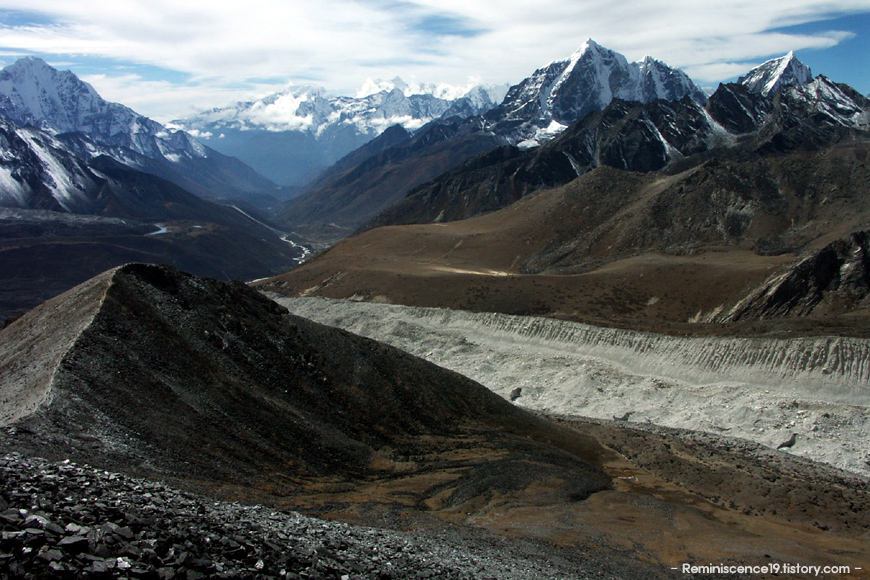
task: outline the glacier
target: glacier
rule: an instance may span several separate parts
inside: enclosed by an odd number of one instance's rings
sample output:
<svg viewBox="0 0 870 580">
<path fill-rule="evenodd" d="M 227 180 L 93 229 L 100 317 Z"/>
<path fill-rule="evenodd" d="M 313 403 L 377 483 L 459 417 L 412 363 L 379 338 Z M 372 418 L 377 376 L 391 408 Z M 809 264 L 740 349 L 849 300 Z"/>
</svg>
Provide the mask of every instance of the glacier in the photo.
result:
<svg viewBox="0 0 870 580">
<path fill-rule="evenodd" d="M 796 444 L 786 452 L 870 476 L 870 452 L 864 443 L 870 436 L 870 340 L 830 336 L 786 339 L 760 338 L 686 338 L 599 327 L 551 319 L 313 298 L 286 298 L 270 295 L 295 314 L 390 344 L 476 380 L 500 395 L 530 409 L 588 417 L 695 430 L 744 439 L 775 448 L 797 432 Z"/>
</svg>

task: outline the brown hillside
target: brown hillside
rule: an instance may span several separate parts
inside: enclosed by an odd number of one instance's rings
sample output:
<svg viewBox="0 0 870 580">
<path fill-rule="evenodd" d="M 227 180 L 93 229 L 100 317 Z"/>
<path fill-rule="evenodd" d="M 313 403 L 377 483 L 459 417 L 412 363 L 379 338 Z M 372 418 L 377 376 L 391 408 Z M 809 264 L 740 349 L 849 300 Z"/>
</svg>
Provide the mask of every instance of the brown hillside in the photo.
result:
<svg viewBox="0 0 870 580">
<path fill-rule="evenodd" d="M 867 145 L 856 145 L 815 153 L 798 153 L 744 162 L 715 160 L 676 175 L 629 172 L 601 167 L 562 187 L 539 192 L 497 212 L 459 222 L 388 227 L 369 231 L 343 242 L 303 266 L 262 284 L 263 288 L 291 295 L 310 295 L 569 318 L 596 323 L 660 330 L 703 332 L 723 329 L 689 323 L 730 308 L 773 274 L 789 269 L 800 259 L 853 232 L 870 228 L 870 175 Z M 839 328 L 845 332 L 861 332 L 855 316 L 867 312 L 859 300 L 852 309 L 809 322 L 804 319 L 775 322 L 775 327 Z M 761 315 L 731 330 L 756 332 Z"/>
</svg>

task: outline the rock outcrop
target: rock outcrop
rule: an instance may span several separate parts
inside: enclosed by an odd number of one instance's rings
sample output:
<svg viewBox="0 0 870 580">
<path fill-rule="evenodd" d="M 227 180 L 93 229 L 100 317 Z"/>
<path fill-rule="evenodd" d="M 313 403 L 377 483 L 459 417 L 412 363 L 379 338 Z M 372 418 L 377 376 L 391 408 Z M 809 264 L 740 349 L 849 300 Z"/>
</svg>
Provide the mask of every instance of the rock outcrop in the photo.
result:
<svg viewBox="0 0 870 580">
<path fill-rule="evenodd" d="M 867 307 L 870 301 L 870 231 L 857 231 L 847 237 L 835 241 L 776 275 L 748 295 L 729 311 L 717 317 L 716 321 L 727 322 L 749 319 L 774 318 L 790 316 L 801 316 L 837 314 Z"/>
</svg>

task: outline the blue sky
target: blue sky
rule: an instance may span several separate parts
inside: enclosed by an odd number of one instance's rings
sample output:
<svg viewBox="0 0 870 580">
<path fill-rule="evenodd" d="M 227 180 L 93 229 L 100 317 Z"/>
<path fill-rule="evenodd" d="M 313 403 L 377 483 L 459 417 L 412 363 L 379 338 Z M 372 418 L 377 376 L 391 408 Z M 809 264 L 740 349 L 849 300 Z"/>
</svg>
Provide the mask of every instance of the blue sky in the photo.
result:
<svg viewBox="0 0 870 580">
<path fill-rule="evenodd" d="M 849 83 L 864 94 L 870 93 L 870 0 L 768 0 L 611 0 L 607 2 L 582 0 L 340 0 L 247 0 L 243 4 L 203 0 L 0 0 L 0 64 L 9 64 L 22 55 L 37 55 L 58 68 L 69 69 L 92 84 L 105 98 L 123 103 L 162 122 L 284 89 L 289 84 L 317 84 L 339 94 L 354 94 L 368 79 L 401 77 L 408 82 L 444 83 L 463 88 L 477 82 L 493 84 L 516 83 L 550 61 L 570 56 L 589 37 L 635 61 L 649 55 L 686 70 L 701 86 L 714 87 L 720 82 L 732 80 L 763 61 L 794 50 L 802 61 L 836 81 Z"/>
<path fill-rule="evenodd" d="M 780 29 L 786 33 L 817 33 L 832 29 L 852 32 L 855 37 L 847 38 L 831 48 L 797 50 L 796 54 L 800 60 L 811 67 L 815 75 L 823 74 L 835 81 L 849 84 L 865 95 L 870 94 L 870 13 L 864 13 L 822 21 L 787 27 Z"/>
</svg>

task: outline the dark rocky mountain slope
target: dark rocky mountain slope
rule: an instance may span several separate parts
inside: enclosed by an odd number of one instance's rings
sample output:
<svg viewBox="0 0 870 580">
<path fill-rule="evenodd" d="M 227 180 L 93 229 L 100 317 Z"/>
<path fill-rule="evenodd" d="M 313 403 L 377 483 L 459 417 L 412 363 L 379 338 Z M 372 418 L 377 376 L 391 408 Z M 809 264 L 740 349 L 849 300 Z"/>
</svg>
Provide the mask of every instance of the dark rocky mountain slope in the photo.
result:
<svg viewBox="0 0 870 580">
<path fill-rule="evenodd" d="M 609 479 L 590 463 L 600 452 L 595 444 L 520 410 L 471 380 L 381 344 L 299 318 L 242 284 L 197 278 L 165 266 L 131 264 L 103 274 L 28 313 L 0 333 L 0 406 L 3 426 L 14 422 L 18 431 L 32 434 L 17 441 L 23 450 L 48 456 L 67 457 L 112 469 L 163 477 L 215 491 L 277 497 L 313 495 L 322 505 L 327 494 L 359 490 L 376 481 L 391 482 L 394 492 L 383 492 L 382 502 L 392 501 L 416 486 L 420 502 L 438 495 L 446 506 L 489 497 L 497 490 L 520 494 L 544 474 L 554 479 L 556 492 L 579 500 L 608 486 Z M 461 476 L 451 484 L 440 479 L 446 471 Z M 466 449 L 463 458 L 450 459 L 456 448 Z M 62 314 L 63 326 L 54 322 Z"/>
<path fill-rule="evenodd" d="M 471 159 L 434 180 L 409 192 L 408 196 L 365 225 L 363 230 L 383 225 L 457 220 L 505 207 L 533 191 L 564 184 L 597 167 L 606 166 L 641 172 L 664 170 L 679 171 L 713 157 L 740 159 L 799 150 L 817 150 L 845 140 L 869 138 L 870 102 L 849 87 L 820 77 L 806 86 L 785 86 L 769 97 L 737 84 L 722 85 L 703 106 L 688 97 L 676 102 L 658 100 L 646 104 L 615 100 L 601 112 L 591 113 L 540 148 L 524 151 L 509 147 Z"/>
<path fill-rule="evenodd" d="M 402 199 L 410 189 L 434 178 L 463 160 L 501 144 L 503 140 L 485 131 L 479 117 L 466 120 L 450 120 L 433 122 L 411 135 L 399 127 L 395 127 L 346 157 L 324 172 L 298 196 L 283 205 L 275 219 L 284 227 L 317 243 L 333 243 L 350 235 L 362 224 Z"/>
</svg>

